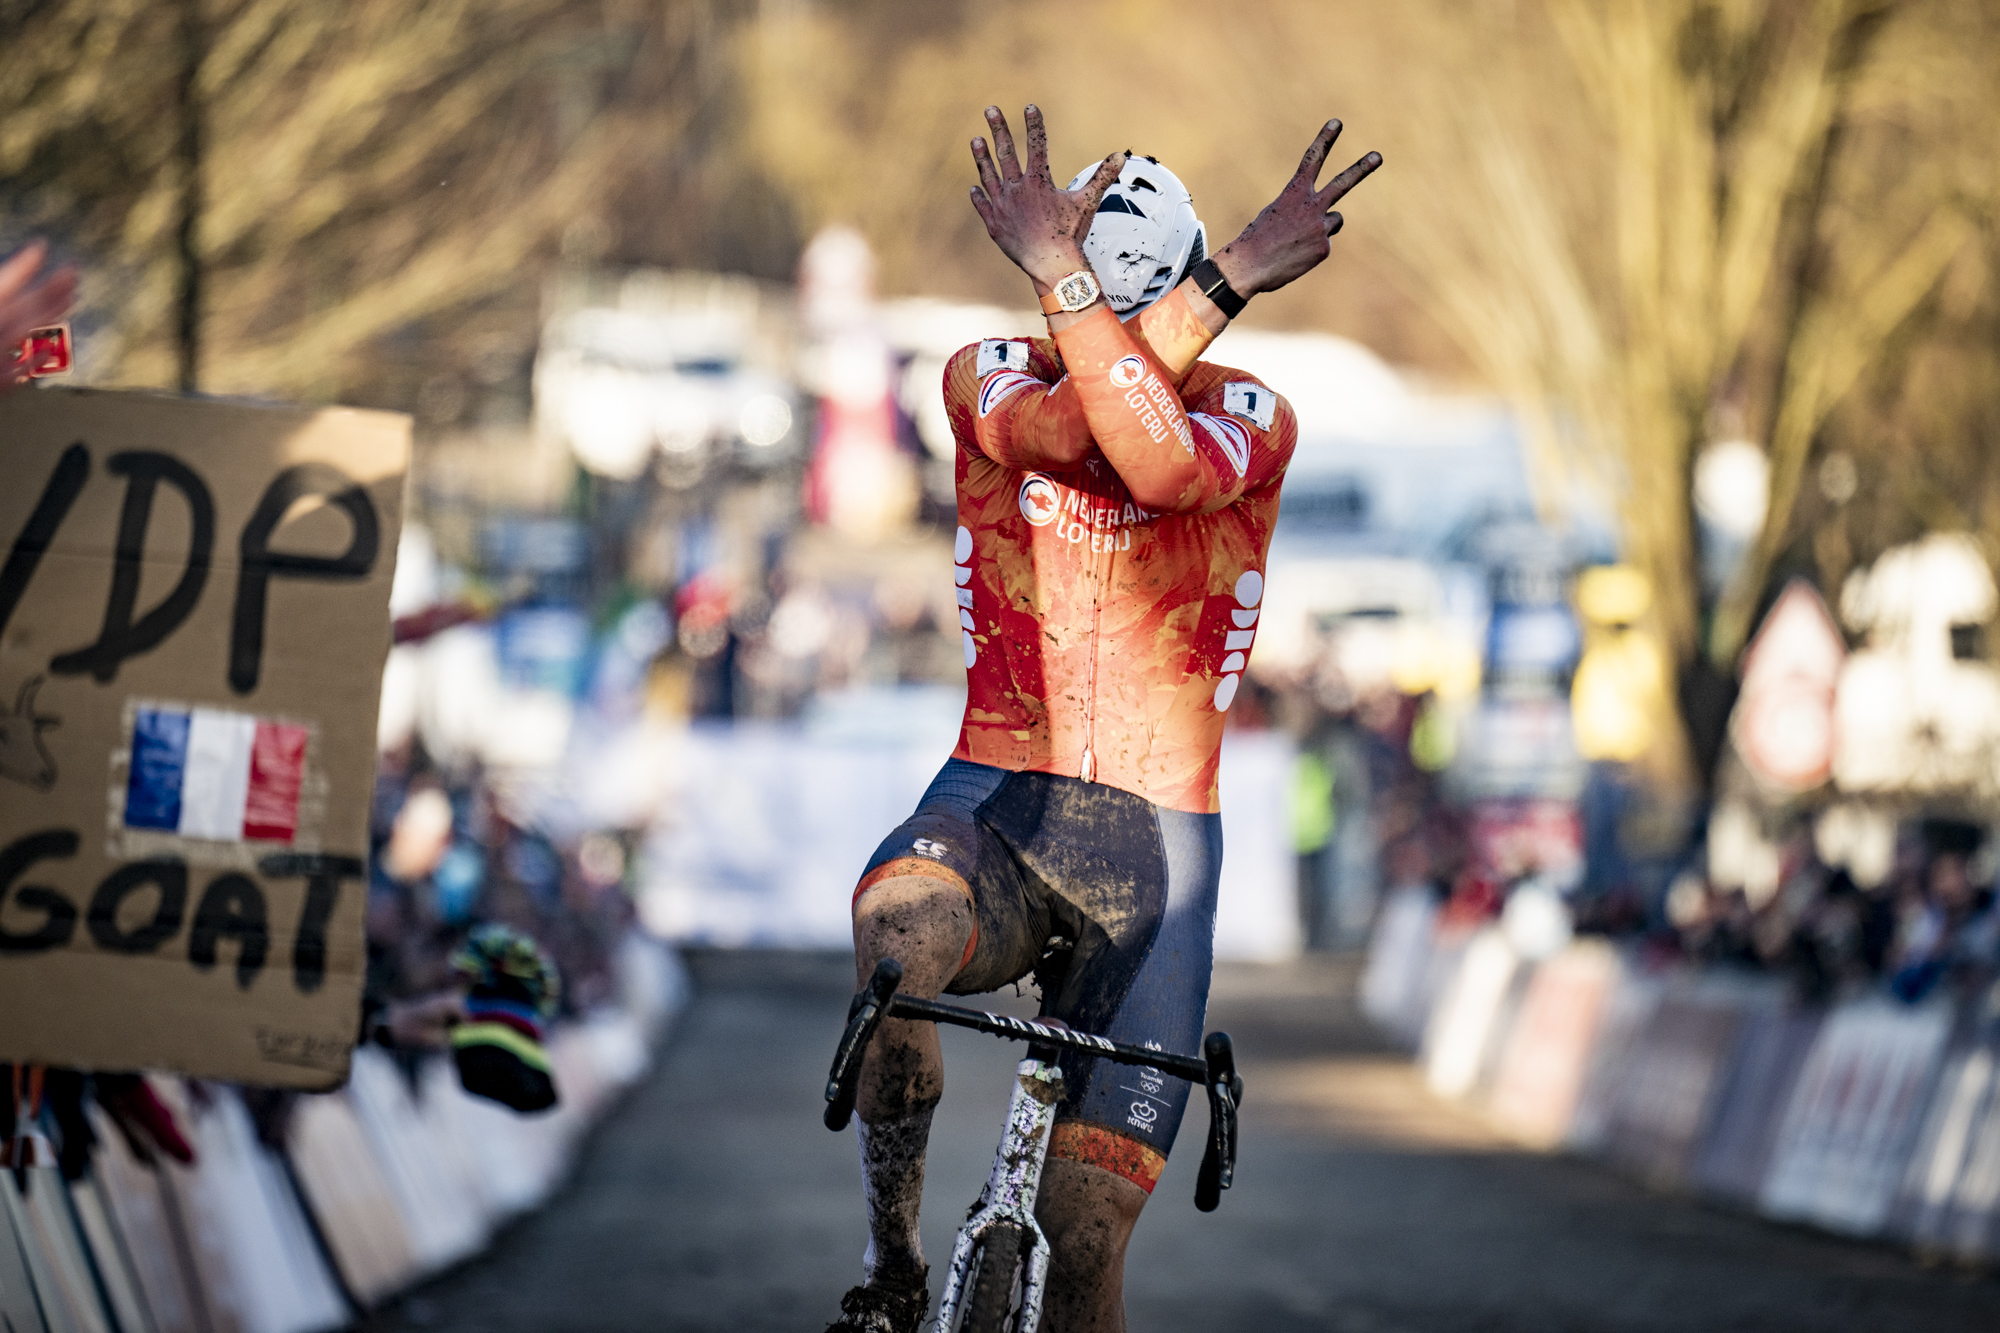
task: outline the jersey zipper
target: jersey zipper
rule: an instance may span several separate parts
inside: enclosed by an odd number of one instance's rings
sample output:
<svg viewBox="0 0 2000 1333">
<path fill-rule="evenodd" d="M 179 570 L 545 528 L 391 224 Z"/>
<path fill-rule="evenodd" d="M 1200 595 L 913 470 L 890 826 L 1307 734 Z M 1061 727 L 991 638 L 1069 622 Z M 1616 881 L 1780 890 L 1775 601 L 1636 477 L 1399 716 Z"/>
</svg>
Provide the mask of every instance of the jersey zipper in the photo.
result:
<svg viewBox="0 0 2000 1333">
<path fill-rule="evenodd" d="M 1101 645 L 1101 613 L 1103 601 L 1104 564 L 1109 552 L 1092 552 L 1090 566 L 1093 588 L 1091 629 L 1089 639 L 1090 676 L 1085 705 L 1083 748 L 1079 763 L 1079 777 L 1086 782 L 1094 782 L 1096 777 L 1094 757 L 1095 725 L 1098 697 L 1099 664 Z M 1097 541 L 1097 529 L 1094 522 L 1091 526 L 1091 541 Z"/>
</svg>

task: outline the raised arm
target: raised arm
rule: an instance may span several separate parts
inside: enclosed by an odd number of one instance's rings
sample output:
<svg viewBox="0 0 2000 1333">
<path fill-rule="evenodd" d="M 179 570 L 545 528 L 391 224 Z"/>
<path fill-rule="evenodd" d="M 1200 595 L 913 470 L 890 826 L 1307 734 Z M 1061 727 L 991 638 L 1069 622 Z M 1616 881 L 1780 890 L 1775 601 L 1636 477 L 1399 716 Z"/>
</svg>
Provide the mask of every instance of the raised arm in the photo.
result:
<svg viewBox="0 0 2000 1333">
<path fill-rule="evenodd" d="M 1192 429 L 1175 388 L 1228 318 L 1191 279 L 1138 320 L 1139 329 L 1120 323 L 1103 302 L 1048 318 L 1070 375 L 1042 399 L 989 404 L 1002 418 L 985 425 L 992 413 L 982 412 L 979 432 L 983 451 L 1015 466 L 1071 466 L 1096 444 L 1143 507 L 1178 513 L 1207 508 L 1229 489 L 1228 452 Z M 1020 166 L 1006 121 L 996 106 L 986 109 L 995 152 L 979 137 L 971 145 L 982 184 L 972 191 L 973 202 L 995 243 L 1031 277 L 1038 295 L 1048 295 L 1065 276 L 1088 267 L 1082 248 L 1099 199 L 1123 166 L 1124 154 L 1109 156 L 1083 188 L 1073 192 L 1056 187 L 1048 168 L 1046 128 L 1037 107 L 1025 110 L 1029 164 Z M 1318 134 L 1285 189 L 1214 261 L 1232 291 L 1244 298 L 1284 286 L 1324 260 L 1343 219 L 1330 206 L 1381 163 L 1380 155 L 1369 153 L 1320 190 L 1315 181 L 1341 126 L 1332 120 Z M 1024 385 L 1011 382 L 1009 397 L 1019 397 Z"/>
</svg>

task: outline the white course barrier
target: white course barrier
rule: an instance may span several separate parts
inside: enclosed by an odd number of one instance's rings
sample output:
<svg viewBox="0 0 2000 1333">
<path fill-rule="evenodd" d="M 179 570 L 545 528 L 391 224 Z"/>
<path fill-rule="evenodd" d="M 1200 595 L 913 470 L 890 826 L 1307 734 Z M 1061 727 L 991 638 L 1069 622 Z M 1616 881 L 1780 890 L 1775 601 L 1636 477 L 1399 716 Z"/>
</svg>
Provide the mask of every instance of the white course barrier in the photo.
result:
<svg viewBox="0 0 2000 1333">
<path fill-rule="evenodd" d="M 1537 1147 L 1553 1147 L 1561 1142 L 1577 1112 L 1597 1035 L 1622 965 L 1616 952 L 1602 941 L 1588 940 L 1575 944 L 1537 967 L 1501 1055 L 1489 1104 L 1490 1113 L 1506 1128 Z"/>
<path fill-rule="evenodd" d="M 1907 1166 L 1952 1026 L 1951 1009 L 1942 1002 L 1914 1008 L 1887 999 L 1874 998 L 1835 1007 L 1822 1028 L 1790 1099 L 1760 1196 L 1760 1208 L 1774 1217 L 1808 1221 L 1849 1234 L 1868 1235 L 1882 1231 Z"/>
<path fill-rule="evenodd" d="M 1474 937 L 1434 1013 L 1424 1039 L 1423 1059 L 1428 1085 L 1439 1095 L 1456 1098 L 1469 1095 L 1478 1085 L 1491 1051 L 1501 1038 L 1507 998 L 1523 962 L 1498 929 L 1487 929 Z"/>
<path fill-rule="evenodd" d="M 1603 1152 L 1612 1163 L 1666 1189 L 1685 1185 L 1697 1142 L 1714 1107 L 1751 994 L 1747 986 L 1733 974 L 1684 973 L 1670 979 L 1650 1020 L 1637 1033 L 1622 1076 L 1612 1093 Z"/>
<path fill-rule="evenodd" d="M 1575 1111 L 1563 1141 L 1571 1151 L 1594 1154 L 1602 1151 L 1609 1139 L 1622 1085 L 1633 1069 L 1633 1057 L 1639 1045 L 1639 1037 L 1664 997 L 1665 978 L 1623 967 L 1611 989 L 1587 1066 Z"/>
<path fill-rule="evenodd" d="M 25 1192 L 0 1169 L 0 1328 L 10 1333 L 310 1333 L 347 1327 L 364 1308 L 481 1250 L 501 1220 L 544 1202 L 565 1177 L 581 1136 L 620 1092 L 646 1074 L 659 1028 L 684 1004 L 688 985 L 678 960 L 658 946 L 634 938 L 619 953 L 621 1005 L 556 1028 L 547 1044 L 563 1100 L 553 1112 L 526 1117 L 465 1093 L 447 1060 L 431 1056 L 409 1068 L 373 1046 L 357 1050 L 347 1087 L 294 1102 L 282 1153 L 261 1143 L 242 1096 L 233 1088 L 151 1076 L 153 1089 L 171 1108 L 197 1153 L 194 1166 L 142 1164 L 102 1112 L 90 1108 L 99 1144 L 86 1177 L 68 1184 L 53 1165 L 30 1165 Z"/>
<path fill-rule="evenodd" d="M 2000 1262 L 2000 982 L 1955 1012 L 1950 998 L 1913 1006 L 1880 995 L 1823 1008 L 1801 1003 L 1782 979 L 1740 971 L 1670 968 L 1649 973 L 1605 940 L 1581 939 L 1540 963 L 1524 962 L 1495 927 L 1475 932 L 1444 926 L 1425 892 L 1392 893 L 1377 923 L 1361 989 L 1364 1010 L 1399 1042 L 1422 1032 L 1420 1062 L 1432 1090 L 1479 1107 L 1526 1144 L 1593 1155 L 1651 1182 L 1848 1234 L 1906 1239 L 1924 1252 L 1967 1263 Z"/>
<path fill-rule="evenodd" d="M 1365 1013 L 1404 1046 L 1414 1049 L 1421 1042 L 1429 1011 L 1431 998 L 1426 987 L 1438 908 L 1433 895 L 1426 887 L 1405 887 L 1389 892 L 1378 917 L 1360 986 L 1360 1002 Z"/>
<path fill-rule="evenodd" d="M 1771 1159 L 1785 1109 L 1823 1020 L 1823 1010 L 1797 1003 L 1781 980 L 1772 977 L 1752 988 L 1707 1126 L 1695 1154 L 1692 1184 L 1704 1194 L 1743 1206 L 1754 1206 Z"/>
<path fill-rule="evenodd" d="M 1906 1176 L 1897 1209 L 1896 1229 L 1924 1252 L 1970 1262 L 2000 1260 L 2000 1013 L 1994 1013 L 1968 1038 L 1950 1052 Z"/>
</svg>

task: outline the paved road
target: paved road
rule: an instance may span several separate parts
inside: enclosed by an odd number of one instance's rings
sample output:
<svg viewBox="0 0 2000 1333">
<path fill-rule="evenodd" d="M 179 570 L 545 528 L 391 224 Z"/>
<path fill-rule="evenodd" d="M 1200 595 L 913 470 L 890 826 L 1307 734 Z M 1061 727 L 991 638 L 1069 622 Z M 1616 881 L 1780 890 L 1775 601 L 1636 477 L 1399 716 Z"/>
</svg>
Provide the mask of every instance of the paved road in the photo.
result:
<svg viewBox="0 0 2000 1333">
<path fill-rule="evenodd" d="M 1517 1151 L 1424 1093 L 1408 1065 L 1381 1047 L 1352 1010 L 1350 969 L 1337 964 L 1225 969 L 1218 977 L 1210 1024 L 1234 1032 L 1248 1085 L 1239 1183 L 1216 1215 L 1198 1215 L 1191 1203 L 1201 1112 L 1160 1185 L 1132 1248 L 1128 1304 L 1134 1330 L 1551 1333 L 1752 1333 L 1942 1333 L 2000 1328 L 2000 1281 L 1924 1269 L 1902 1255 L 1654 1195 L 1591 1165 Z M 549 1209 L 510 1230 L 491 1253 L 373 1318 L 372 1333 L 819 1332 L 857 1272 L 864 1241 L 854 1141 L 818 1125 L 819 1091 L 851 983 L 846 960 L 808 956 L 711 954 L 694 959 L 699 992 L 656 1073 L 598 1134 L 573 1185 Z M 924 1240 L 935 1265 L 949 1252 L 951 1224 L 978 1190 L 999 1129 L 1013 1049 L 976 1033 L 945 1032 L 950 1085 L 936 1123 Z"/>
</svg>

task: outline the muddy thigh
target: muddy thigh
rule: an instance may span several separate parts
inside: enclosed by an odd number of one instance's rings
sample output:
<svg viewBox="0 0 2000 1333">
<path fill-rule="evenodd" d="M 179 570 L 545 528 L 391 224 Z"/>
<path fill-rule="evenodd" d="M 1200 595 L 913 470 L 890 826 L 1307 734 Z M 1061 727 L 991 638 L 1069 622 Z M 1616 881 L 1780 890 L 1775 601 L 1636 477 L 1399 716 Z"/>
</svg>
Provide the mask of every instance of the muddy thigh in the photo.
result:
<svg viewBox="0 0 2000 1333">
<path fill-rule="evenodd" d="M 969 889 L 929 875 L 886 878 L 869 887 L 856 902 L 854 926 L 858 989 L 865 985 L 879 960 L 893 957 L 905 967 L 900 992 L 934 999 L 959 968 L 973 931 L 973 911 Z M 865 1058 L 857 1107 L 863 1119 L 871 1123 L 938 1100 L 942 1093 L 942 1059 L 935 1026 L 927 1022 L 891 1019 L 883 1023 Z"/>
</svg>

